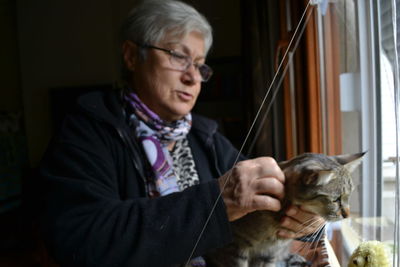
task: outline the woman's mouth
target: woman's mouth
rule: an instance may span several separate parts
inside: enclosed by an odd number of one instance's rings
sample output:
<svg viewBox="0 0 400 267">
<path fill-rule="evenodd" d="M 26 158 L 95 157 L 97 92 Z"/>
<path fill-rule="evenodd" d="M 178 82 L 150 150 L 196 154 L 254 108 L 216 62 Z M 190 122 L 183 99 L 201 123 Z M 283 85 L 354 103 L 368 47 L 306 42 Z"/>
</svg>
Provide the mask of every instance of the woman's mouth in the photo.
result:
<svg viewBox="0 0 400 267">
<path fill-rule="evenodd" d="M 193 99 L 193 95 L 190 94 L 186 92 L 180 91 L 177 92 L 179 98 L 184 101 L 189 101 Z"/>
</svg>

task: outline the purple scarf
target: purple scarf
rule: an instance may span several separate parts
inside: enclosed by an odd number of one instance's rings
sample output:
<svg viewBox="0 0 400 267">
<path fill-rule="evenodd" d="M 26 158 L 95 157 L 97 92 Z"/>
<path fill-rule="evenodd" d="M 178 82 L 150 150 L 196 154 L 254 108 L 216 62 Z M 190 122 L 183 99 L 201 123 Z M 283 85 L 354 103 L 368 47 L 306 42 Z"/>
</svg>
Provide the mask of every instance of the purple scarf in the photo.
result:
<svg viewBox="0 0 400 267">
<path fill-rule="evenodd" d="M 143 148 L 155 177 L 148 177 L 148 193 L 150 197 L 154 197 L 161 196 L 180 191 L 177 182 L 177 178 L 173 169 L 172 158 L 167 147 L 170 142 L 179 140 L 185 138 L 191 127 L 191 113 L 187 114 L 183 119 L 175 121 L 171 123 L 166 122 L 144 104 L 134 92 L 124 97 L 132 107 L 134 111 L 130 118 L 136 127 L 136 135 L 143 147 Z"/>
</svg>

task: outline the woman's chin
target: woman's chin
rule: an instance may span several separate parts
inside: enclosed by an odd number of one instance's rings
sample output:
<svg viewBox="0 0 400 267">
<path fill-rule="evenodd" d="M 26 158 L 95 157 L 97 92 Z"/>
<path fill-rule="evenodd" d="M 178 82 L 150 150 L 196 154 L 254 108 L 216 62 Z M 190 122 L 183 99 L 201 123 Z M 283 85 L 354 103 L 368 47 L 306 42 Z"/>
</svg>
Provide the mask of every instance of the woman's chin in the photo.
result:
<svg viewBox="0 0 400 267">
<path fill-rule="evenodd" d="M 183 118 L 189 113 L 190 113 L 190 110 L 184 110 L 186 111 L 182 111 L 171 113 L 169 115 L 161 117 L 163 120 L 171 122 L 174 121 L 179 120 Z"/>
<path fill-rule="evenodd" d="M 189 113 L 190 113 L 193 107 L 193 105 L 192 104 L 184 103 L 180 103 L 174 106 L 176 107 L 172 110 L 171 117 L 172 118 L 174 118 L 174 120 L 178 120 L 181 119 Z"/>
</svg>

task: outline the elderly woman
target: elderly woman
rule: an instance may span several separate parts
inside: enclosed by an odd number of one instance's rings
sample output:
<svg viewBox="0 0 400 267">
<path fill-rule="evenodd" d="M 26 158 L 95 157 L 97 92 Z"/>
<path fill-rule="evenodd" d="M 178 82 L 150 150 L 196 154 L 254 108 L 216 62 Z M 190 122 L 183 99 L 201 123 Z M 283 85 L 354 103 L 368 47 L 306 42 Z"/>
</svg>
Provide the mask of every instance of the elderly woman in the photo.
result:
<svg viewBox="0 0 400 267">
<path fill-rule="evenodd" d="M 46 184 L 46 210 L 44 218 L 45 239 L 52 254 L 61 266 L 171 266 L 185 262 L 189 257 L 198 237 L 202 234 L 193 256 L 198 257 L 213 249 L 226 245 L 232 240 L 229 221 L 235 220 L 254 210 L 281 210 L 280 201 L 284 196 L 284 175 L 274 160 L 268 157 L 242 161 L 235 168 L 234 173 L 229 171 L 234 165 L 238 152 L 217 130 L 217 124 L 208 119 L 190 113 L 201 90 L 201 83 L 208 81 L 213 71 L 204 62 L 212 42 L 211 27 L 204 17 L 191 7 L 180 1 L 144 1 L 131 12 L 122 29 L 122 51 L 124 67 L 123 71 L 127 86 L 123 92 L 93 92 L 78 99 L 78 110 L 66 117 L 60 133 L 54 140 L 43 161 L 41 172 Z M 315 216 L 292 206 L 287 212 L 290 216 L 285 217 L 280 235 L 286 237 L 296 237 L 296 232 L 303 228 L 301 222 Z M 310 233 L 315 229 L 303 230 L 301 234 Z"/>
</svg>

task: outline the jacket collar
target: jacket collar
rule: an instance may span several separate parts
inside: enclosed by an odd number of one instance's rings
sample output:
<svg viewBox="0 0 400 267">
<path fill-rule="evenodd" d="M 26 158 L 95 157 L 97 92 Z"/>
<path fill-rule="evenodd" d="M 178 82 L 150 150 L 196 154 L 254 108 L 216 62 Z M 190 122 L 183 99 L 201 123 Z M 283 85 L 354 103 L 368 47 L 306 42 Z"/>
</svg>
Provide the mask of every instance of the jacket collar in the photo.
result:
<svg viewBox="0 0 400 267">
<path fill-rule="evenodd" d="M 104 90 L 102 91 L 95 91 L 82 95 L 78 100 L 78 106 L 97 120 L 104 121 L 116 127 L 120 127 L 126 123 L 123 108 L 122 93 L 117 90 Z M 195 132 L 203 140 L 208 144 L 212 141 L 212 136 L 216 133 L 218 126 L 215 121 L 196 114 L 192 114 L 192 127 L 191 132 Z"/>
<path fill-rule="evenodd" d="M 194 114 L 192 114 L 192 129 L 191 131 L 196 133 L 200 138 L 206 142 L 206 145 L 211 145 L 212 141 L 213 143 L 212 137 L 217 131 L 218 127 L 217 123 L 213 120 L 207 118 L 200 115 Z"/>
</svg>

